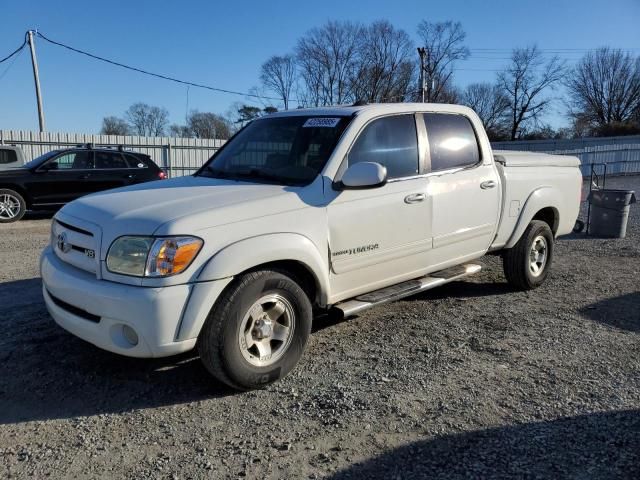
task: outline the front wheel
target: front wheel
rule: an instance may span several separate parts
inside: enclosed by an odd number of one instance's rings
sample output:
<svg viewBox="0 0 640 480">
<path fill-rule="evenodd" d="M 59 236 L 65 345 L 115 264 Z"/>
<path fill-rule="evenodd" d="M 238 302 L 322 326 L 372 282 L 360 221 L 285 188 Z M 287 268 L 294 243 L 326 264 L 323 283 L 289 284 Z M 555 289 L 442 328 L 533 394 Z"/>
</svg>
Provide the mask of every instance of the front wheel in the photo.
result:
<svg viewBox="0 0 640 480">
<path fill-rule="evenodd" d="M 13 190 L 7 189 L 0 189 L 0 223 L 11 223 L 19 220 L 24 216 L 26 209 L 26 203 L 23 197 L 18 193 Z"/>
<path fill-rule="evenodd" d="M 235 280 L 214 305 L 199 336 L 197 345 L 201 360 L 209 372 L 219 380 L 236 389 L 245 390 L 260 388 L 283 377 L 292 370 L 302 356 L 310 333 L 312 320 L 312 308 L 308 297 L 299 285 L 284 272 L 264 270 L 246 274 Z"/>
<path fill-rule="evenodd" d="M 503 269 L 508 282 L 517 288 L 524 290 L 528 290 L 539 287 L 547 279 L 552 260 L 554 245 L 554 239 L 553 234 L 548 224 L 542 221 L 534 220 L 528 226 L 514 247 L 505 251 L 503 255 Z"/>
</svg>

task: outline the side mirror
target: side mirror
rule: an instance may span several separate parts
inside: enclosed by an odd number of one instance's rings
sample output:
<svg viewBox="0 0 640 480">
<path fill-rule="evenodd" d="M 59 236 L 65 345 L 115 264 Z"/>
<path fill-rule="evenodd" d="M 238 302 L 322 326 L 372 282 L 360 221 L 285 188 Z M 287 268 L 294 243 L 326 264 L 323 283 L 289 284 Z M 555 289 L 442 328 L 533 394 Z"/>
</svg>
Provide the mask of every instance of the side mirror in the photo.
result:
<svg viewBox="0 0 640 480">
<path fill-rule="evenodd" d="M 372 162 L 361 162 L 353 165 L 348 168 L 343 175 L 341 181 L 336 184 L 337 190 L 352 189 L 364 189 L 383 187 L 387 181 L 387 172 L 386 167 L 378 163 Z"/>
</svg>

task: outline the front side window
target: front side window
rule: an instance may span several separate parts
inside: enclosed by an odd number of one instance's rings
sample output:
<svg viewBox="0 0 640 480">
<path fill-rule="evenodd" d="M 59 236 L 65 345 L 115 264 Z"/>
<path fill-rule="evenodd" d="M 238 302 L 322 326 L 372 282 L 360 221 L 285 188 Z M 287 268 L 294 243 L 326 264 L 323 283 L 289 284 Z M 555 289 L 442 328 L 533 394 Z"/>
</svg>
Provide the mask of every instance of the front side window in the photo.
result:
<svg viewBox="0 0 640 480">
<path fill-rule="evenodd" d="M 427 132 L 430 154 L 432 171 L 439 171 L 457 168 L 462 168 L 474 165 L 479 162 L 480 157 L 478 145 L 474 130 L 469 120 L 464 116 L 455 114 L 425 113 L 423 115 Z"/>
<path fill-rule="evenodd" d="M 356 140 L 348 156 L 348 166 L 361 162 L 375 162 L 387 167 L 388 178 L 399 178 L 419 174 L 419 161 L 415 120 L 413 115 L 400 115 L 380 118 L 369 123 Z"/>
<path fill-rule="evenodd" d="M 119 153 L 104 152 L 96 151 L 95 154 L 95 169 L 125 169 L 129 167 L 123 156 Z"/>
<path fill-rule="evenodd" d="M 244 179 L 261 182 L 270 182 L 290 184 L 307 184 L 314 180 L 326 164 L 342 133 L 349 122 L 351 117 L 332 117 L 284 116 L 267 118 L 254 121 L 241 131 L 207 162 L 197 175 L 224 178 Z"/>
<path fill-rule="evenodd" d="M 46 163 L 46 168 L 49 170 L 78 170 L 93 169 L 93 165 L 92 152 L 86 151 L 78 151 L 64 154 Z"/>
</svg>

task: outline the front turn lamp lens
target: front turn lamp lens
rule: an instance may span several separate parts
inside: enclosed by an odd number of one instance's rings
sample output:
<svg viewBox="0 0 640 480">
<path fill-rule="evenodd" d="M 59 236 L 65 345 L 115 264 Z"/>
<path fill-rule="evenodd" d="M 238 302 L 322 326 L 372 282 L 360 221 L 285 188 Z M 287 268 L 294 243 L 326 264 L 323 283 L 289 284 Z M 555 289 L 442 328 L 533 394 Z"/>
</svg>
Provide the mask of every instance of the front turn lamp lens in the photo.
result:
<svg viewBox="0 0 640 480">
<path fill-rule="evenodd" d="M 156 239 L 151 248 L 146 264 L 145 275 L 151 277 L 161 277 L 173 275 L 180 273 L 188 267 L 201 249 L 203 242 L 201 238 L 183 236 L 185 237 L 174 237 L 160 238 Z"/>
</svg>

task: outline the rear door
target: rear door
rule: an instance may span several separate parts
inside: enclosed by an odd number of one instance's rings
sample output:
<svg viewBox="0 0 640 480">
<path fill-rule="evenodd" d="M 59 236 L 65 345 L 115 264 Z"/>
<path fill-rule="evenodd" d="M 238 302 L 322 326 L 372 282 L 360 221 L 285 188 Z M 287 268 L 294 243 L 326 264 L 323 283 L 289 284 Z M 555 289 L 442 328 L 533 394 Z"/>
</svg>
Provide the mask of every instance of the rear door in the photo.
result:
<svg viewBox="0 0 640 480">
<path fill-rule="evenodd" d="M 95 171 L 91 182 L 93 191 L 101 191 L 128 185 L 135 183 L 136 177 L 136 172 L 129 164 L 123 153 L 116 151 L 95 151 Z"/>
<path fill-rule="evenodd" d="M 433 240 L 433 264 L 455 263 L 456 259 L 481 255 L 488 249 L 494 237 L 499 217 L 501 197 L 500 181 L 495 166 L 490 158 L 482 158 L 481 151 L 476 133 L 470 120 L 462 114 L 434 113 L 425 113 L 421 116 L 425 124 L 428 142 L 430 166 L 429 185 L 429 195 L 432 200 L 433 216 L 432 230 Z"/>
</svg>

